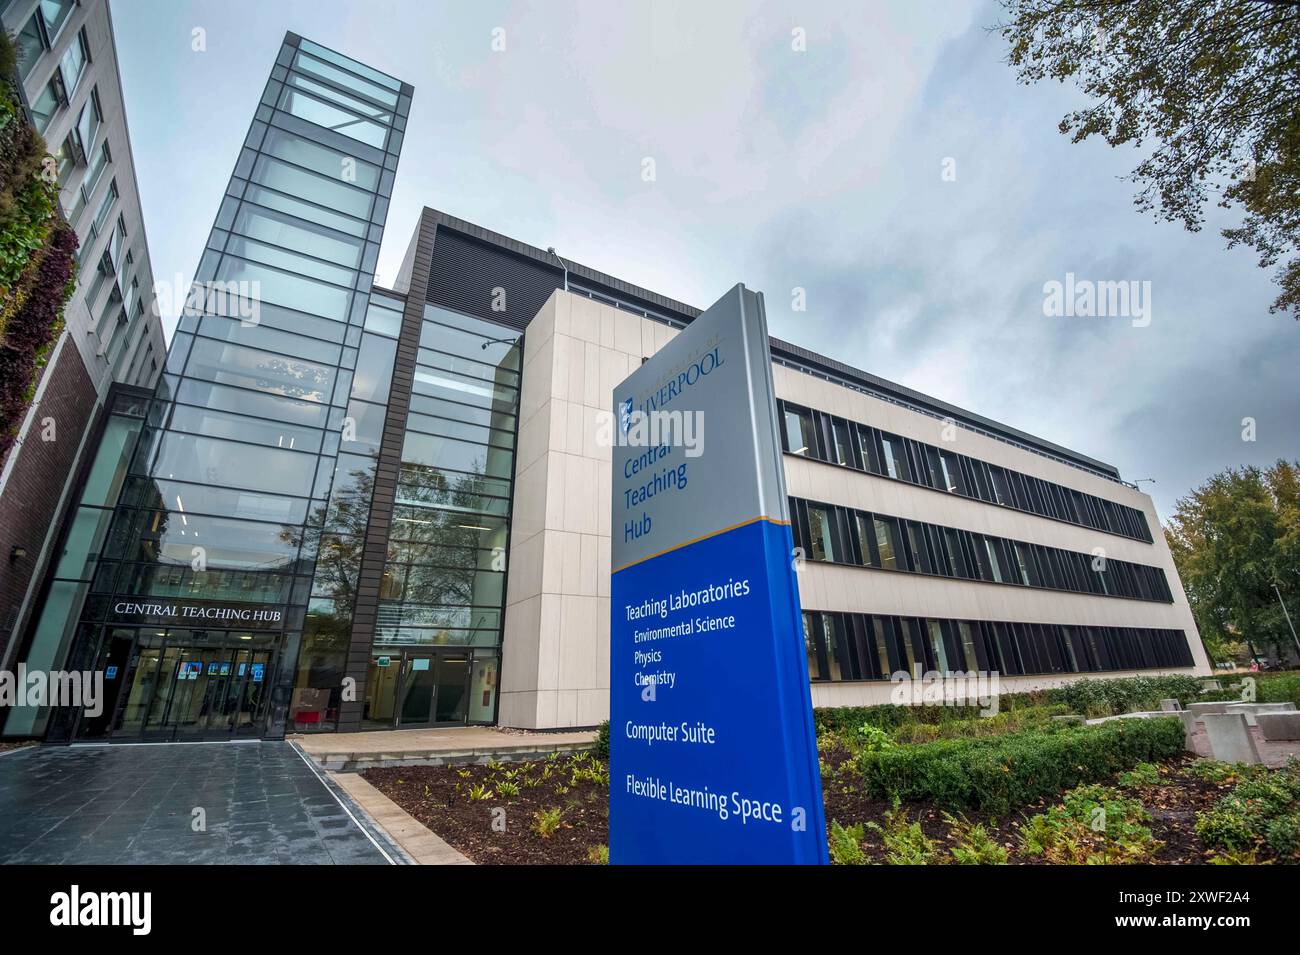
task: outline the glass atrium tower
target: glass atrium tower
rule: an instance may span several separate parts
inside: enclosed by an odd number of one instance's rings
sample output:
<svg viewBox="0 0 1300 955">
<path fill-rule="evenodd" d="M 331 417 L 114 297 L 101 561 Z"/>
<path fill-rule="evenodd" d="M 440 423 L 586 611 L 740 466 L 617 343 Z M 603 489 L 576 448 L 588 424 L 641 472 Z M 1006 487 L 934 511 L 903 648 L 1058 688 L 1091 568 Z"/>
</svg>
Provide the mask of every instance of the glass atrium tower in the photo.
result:
<svg viewBox="0 0 1300 955">
<path fill-rule="evenodd" d="M 374 273 L 413 90 L 409 85 L 290 33 L 280 50 L 223 199 L 154 395 L 118 395 L 109 415 L 26 653 L 27 667 L 104 672 L 106 700 L 98 717 L 78 708 L 17 710 L 9 716 L 4 735 L 46 734 L 47 739 L 176 739 L 282 735 L 293 706 L 317 724 L 336 718 L 371 495 L 395 351 L 393 302 L 371 302 Z M 297 663 L 304 638 L 312 646 L 301 681 Z"/>
</svg>

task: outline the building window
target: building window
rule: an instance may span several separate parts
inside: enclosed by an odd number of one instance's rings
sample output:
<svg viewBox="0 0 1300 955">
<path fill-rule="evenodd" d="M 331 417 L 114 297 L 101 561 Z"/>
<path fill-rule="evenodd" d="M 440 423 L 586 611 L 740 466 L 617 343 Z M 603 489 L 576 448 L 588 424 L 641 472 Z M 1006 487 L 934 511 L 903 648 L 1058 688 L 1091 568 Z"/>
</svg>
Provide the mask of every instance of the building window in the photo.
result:
<svg viewBox="0 0 1300 955">
<path fill-rule="evenodd" d="M 912 475 L 907 460 L 903 439 L 896 436 L 888 435 L 881 433 L 881 442 L 885 470 L 889 477 L 899 480 L 912 482 Z"/>
<path fill-rule="evenodd" d="M 803 613 L 802 618 L 809 679 L 818 680 L 822 678 L 818 660 L 817 643 L 814 632 L 813 617 L 810 613 Z"/>
<path fill-rule="evenodd" d="M 847 466 L 856 466 L 856 456 L 854 452 L 851 432 L 848 422 L 841 419 L 834 419 L 832 426 L 836 459 L 836 463 Z"/>
<path fill-rule="evenodd" d="M 990 669 L 1005 675 L 1033 675 L 1193 666 L 1193 661 L 1184 631 L 1128 627 L 1088 628 L 1077 626 L 958 620 L 807 611 L 803 615 L 804 638 L 810 679 L 818 682 L 889 678 L 893 670 L 905 668 L 912 675 L 925 668 L 944 673 Z"/>
<path fill-rule="evenodd" d="M 66 95 L 70 98 L 75 92 L 85 72 L 85 68 L 89 60 L 88 44 L 84 30 L 79 32 L 76 38 L 67 49 L 60 61 L 59 71 L 62 75 Z"/>
<path fill-rule="evenodd" d="M 941 626 L 937 620 L 927 620 L 927 627 L 930 652 L 934 661 L 935 669 L 942 674 L 951 672 Z"/>
<path fill-rule="evenodd" d="M 1153 540 L 1143 511 L 994 466 L 978 460 L 817 411 L 796 407 L 782 401 L 782 427 L 786 452 L 903 481 L 1100 530 L 1148 542 Z"/>
<path fill-rule="evenodd" d="M 67 216 L 70 222 L 75 226 L 82 212 L 89 203 L 104 172 L 111 163 L 111 154 L 109 145 L 106 140 L 94 154 L 81 184 L 78 188 L 71 209 L 67 211 Z"/>
<path fill-rule="evenodd" d="M 835 562 L 837 558 L 832 527 L 833 513 L 827 508 L 810 504 L 808 508 L 810 534 L 811 554 L 813 560 Z"/>
<path fill-rule="evenodd" d="M 822 630 L 825 643 L 825 655 L 826 659 L 825 678 L 834 681 L 842 680 L 844 675 L 842 670 L 840 657 L 843 649 L 843 636 L 839 631 L 835 615 L 831 614 L 822 614 Z"/>
<path fill-rule="evenodd" d="M 979 660 L 975 646 L 973 630 L 970 624 L 964 621 L 960 621 L 956 624 L 961 648 L 965 658 L 964 669 L 968 672 L 973 672 L 980 669 Z"/>
<path fill-rule="evenodd" d="M 881 567 L 885 569 L 898 569 L 898 565 L 894 541 L 895 537 L 895 529 L 892 521 L 878 517 L 874 519 L 875 536 Z"/>
<path fill-rule="evenodd" d="M 1105 571 L 1093 571 L 1090 555 L 917 521 L 906 520 L 840 506 L 790 498 L 795 541 L 809 559 L 1004 584 L 1151 601 L 1173 602 L 1164 571 L 1158 567 L 1112 559 L 1107 561 Z"/>
<path fill-rule="evenodd" d="M 61 75 L 57 71 L 51 78 L 31 106 L 35 129 L 42 134 L 47 130 L 54 116 L 61 108 L 67 104 L 67 96 Z"/>
<path fill-rule="evenodd" d="M 940 451 L 938 454 L 942 471 L 943 481 L 942 489 L 954 493 L 965 494 L 965 486 L 961 473 L 957 457 L 951 453 Z"/>
<path fill-rule="evenodd" d="M 786 427 L 787 449 L 791 454 L 802 455 L 808 455 L 814 446 L 812 419 L 810 413 L 787 406 L 785 410 L 784 417 Z"/>
<path fill-rule="evenodd" d="M 873 551 L 874 543 L 874 531 L 870 516 L 862 512 L 854 512 L 854 524 L 860 551 L 860 563 L 865 566 L 880 566 L 879 556 Z"/>
<path fill-rule="evenodd" d="M 51 48 L 69 19 L 76 5 L 76 0 L 42 0 L 36 10 L 18 35 L 19 57 L 24 79 L 28 77 L 43 52 Z"/>
<path fill-rule="evenodd" d="M 118 197 L 118 188 L 114 180 L 97 208 L 91 224 L 91 230 L 94 235 L 98 236 L 112 209 Z"/>
</svg>

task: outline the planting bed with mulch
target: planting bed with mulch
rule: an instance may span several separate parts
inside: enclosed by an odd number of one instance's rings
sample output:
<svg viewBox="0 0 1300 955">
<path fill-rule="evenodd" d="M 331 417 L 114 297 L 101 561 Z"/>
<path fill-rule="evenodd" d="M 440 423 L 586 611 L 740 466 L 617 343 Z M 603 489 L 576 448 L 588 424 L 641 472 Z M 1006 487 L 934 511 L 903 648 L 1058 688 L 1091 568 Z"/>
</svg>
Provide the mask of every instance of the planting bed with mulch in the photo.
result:
<svg viewBox="0 0 1300 955">
<path fill-rule="evenodd" d="M 607 764 L 584 755 L 492 766 L 414 767 L 366 770 L 364 777 L 426 826 L 478 864 L 584 864 L 601 861 L 608 838 Z M 902 829 L 919 824 L 924 849 L 918 858 L 930 864 L 954 863 L 953 850 L 969 846 L 971 827 L 981 827 L 994 854 L 1004 850 L 1006 864 L 1045 864 L 1052 860 L 1027 848 L 1022 828 L 1030 818 L 1062 804 L 1061 796 L 1037 801 L 1007 815 L 973 812 L 949 816 L 927 803 L 906 803 L 891 818 L 889 801 L 867 797 L 852 778 L 853 763 L 831 759 L 824 780 L 826 818 L 845 827 L 865 824 L 858 834 L 862 862 L 891 864 L 914 857 L 898 850 Z M 1196 760 L 1190 756 L 1146 767 L 1144 780 L 1125 774 L 1089 791 L 1139 804 L 1148 815 L 1140 818 L 1137 839 L 1120 842 L 1087 826 L 1070 827 L 1065 851 L 1058 848 L 1056 858 L 1079 862 L 1111 851 L 1108 860 L 1163 864 L 1205 864 L 1217 855 L 1196 834 L 1197 813 L 1210 810 L 1242 780 L 1230 774 L 1217 778 L 1191 770 Z M 1253 862 L 1284 861 L 1266 845 L 1261 845 Z M 557 821 L 552 832 L 537 820 L 547 813 Z M 504 809 L 504 827 L 493 827 L 494 810 Z M 1112 822 L 1112 837 L 1122 823 Z M 604 770 L 605 781 L 592 780 Z M 507 795 L 498 792 L 504 782 Z"/>
<path fill-rule="evenodd" d="M 535 761 L 483 765 L 366 769 L 361 775 L 400 807 L 477 864 L 584 864 L 601 860 L 600 852 L 608 843 L 608 764 L 583 753 Z"/>
<path fill-rule="evenodd" d="M 1194 760 L 1191 756 L 1159 767 L 1161 782 L 1155 787 L 1116 787 L 1126 796 L 1137 799 L 1152 816 L 1146 824 L 1160 847 L 1139 861 L 1149 864 L 1202 864 L 1214 854 L 1203 847 L 1195 831 L 1197 812 L 1208 810 L 1232 788 L 1230 782 L 1215 783 L 1196 778 L 1187 771 Z M 1050 864 L 1045 858 L 1022 851 L 1020 828 L 1026 819 L 1062 802 L 1059 797 L 1038 800 L 1009 815 L 973 812 L 959 813 L 959 820 L 983 826 L 991 839 L 1007 851 L 1007 864 Z M 885 800 L 864 798 L 859 788 L 827 782 L 823 783 L 827 822 L 834 820 L 845 826 L 866 822 L 886 827 L 891 804 Z M 917 823 L 936 848 L 936 861 L 951 862 L 951 850 L 961 842 L 961 835 L 944 812 L 926 803 L 913 803 L 900 806 L 904 821 Z M 861 845 L 869 862 L 888 864 L 890 859 L 881 833 L 868 828 Z M 1102 846 L 1105 837 L 1097 835 L 1094 846 Z"/>
<path fill-rule="evenodd" d="M 34 742 L 28 741 L 8 742 L 0 741 L 0 753 L 36 745 Z"/>
</svg>

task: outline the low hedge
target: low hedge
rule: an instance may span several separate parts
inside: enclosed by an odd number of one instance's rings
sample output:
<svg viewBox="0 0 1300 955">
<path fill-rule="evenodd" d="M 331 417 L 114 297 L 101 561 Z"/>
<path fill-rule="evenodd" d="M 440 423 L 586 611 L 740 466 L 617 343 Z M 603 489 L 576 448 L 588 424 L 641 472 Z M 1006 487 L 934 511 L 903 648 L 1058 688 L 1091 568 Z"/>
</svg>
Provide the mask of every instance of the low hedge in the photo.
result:
<svg viewBox="0 0 1300 955">
<path fill-rule="evenodd" d="M 828 731 L 837 733 L 852 732 L 865 725 L 892 731 L 901 726 L 916 724 L 940 725 L 983 718 L 980 706 L 910 705 L 883 704 L 872 706 L 836 707 L 814 709 L 814 725 L 819 734 Z M 998 698 L 998 713 L 1005 713 L 1019 708 L 1044 706 L 1049 703 L 1045 690 L 1035 692 L 1003 695 Z"/>
<path fill-rule="evenodd" d="M 1257 677 L 1257 702 L 1276 703 L 1292 702 L 1300 709 L 1300 672 L 1284 672 L 1286 673 L 1266 674 Z"/>
<path fill-rule="evenodd" d="M 1174 758 L 1183 751 L 1184 733 L 1181 721 L 1173 717 L 1117 721 L 1093 726 L 1064 727 L 999 737 L 952 739 L 863 753 L 857 763 L 869 795 L 897 800 L 932 800 L 938 807 L 953 810 L 974 809 L 1002 813 L 1028 805 L 1034 800 L 1086 783 L 1103 781 L 1142 762 L 1154 762 Z"/>
<path fill-rule="evenodd" d="M 1202 699 L 1203 678 L 1187 675 L 1164 675 L 1122 678 L 1081 680 L 1046 691 L 1051 702 L 1067 704 L 1074 712 L 1094 716 L 1117 715 L 1122 713 L 1159 709 L 1160 700 L 1175 698 L 1184 706 Z"/>
<path fill-rule="evenodd" d="M 1162 699 L 1176 698 L 1185 706 L 1192 702 L 1214 698 L 1202 695 L 1203 678 L 1184 675 L 1079 680 L 1065 686 L 1019 693 L 1002 694 L 998 698 L 998 713 L 1004 713 L 1027 707 L 1065 706 L 1069 712 L 1098 717 L 1137 711 L 1157 710 Z M 911 706 L 884 704 L 876 706 L 825 708 L 814 710 L 816 731 L 851 732 L 865 724 L 889 730 L 910 724 L 942 724 L 981 717 L 980 706 Z M 1295 689 L 1300 692 L 1300 678 Z M 1261 700 L 1264 692 L 1261 681 Z"/>
</svg>

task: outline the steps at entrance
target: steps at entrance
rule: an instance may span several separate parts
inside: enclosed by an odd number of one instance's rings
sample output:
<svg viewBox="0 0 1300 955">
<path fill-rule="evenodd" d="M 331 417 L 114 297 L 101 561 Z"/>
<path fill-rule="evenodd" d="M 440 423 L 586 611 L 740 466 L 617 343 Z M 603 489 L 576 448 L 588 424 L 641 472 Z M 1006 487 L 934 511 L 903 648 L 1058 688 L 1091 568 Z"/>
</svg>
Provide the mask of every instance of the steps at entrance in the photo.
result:
<svg viewBox="0 0 1300 955">
<path fill-rule="evenodd" d="M 462 727 L 442 729 L 393 730 L 290 736 L 311 759 L 325 769 L 335 772 L 355 772 L 371 768 L 515 761 L 542 758 L 552 753 L 590 750 L 596 737 L 596 730 L 552 732 L 507 731 L 492 727 Z"/>
</svg>

